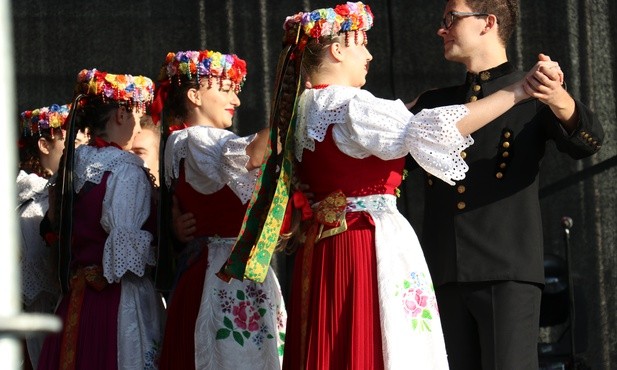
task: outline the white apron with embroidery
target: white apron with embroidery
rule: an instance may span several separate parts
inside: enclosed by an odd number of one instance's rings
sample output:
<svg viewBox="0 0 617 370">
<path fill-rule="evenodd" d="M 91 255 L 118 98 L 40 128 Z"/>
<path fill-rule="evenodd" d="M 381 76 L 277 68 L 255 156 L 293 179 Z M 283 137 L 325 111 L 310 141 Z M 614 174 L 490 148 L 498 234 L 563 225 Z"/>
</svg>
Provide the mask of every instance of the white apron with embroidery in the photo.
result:
<svg viewBox="0 0 617 370">
<path fill-rule="evenodd" d="M 208 242 L 208 265 L 205 276 L 202 298 L 195 328 L 195 369 L 229 370 L 242 369 L 281 369 L 287 316 L 280 287 L 274 272 L 270 269 L 264 282 L 260 284 L 247 280 L 242 282 L 234 279 L 228 284 L 215 275 L 227 260 L 236 238 L 209 237 Z M 247 171 L 246 166 L 249 159 L 245 151 L 254 136 L 240 137 L 226 130 L 203 126 L 196 126 L 174 132 L 169 138 L 165 151 L 165 179 L 168 186 L 179 176 L 180 164 L 183 158 L 187 182 L 201 194 L 212 194 L 227 185 L 244 204 L 250 200 L 258 175 L 258 169 Z M 203 238 L 190 243 L 203 243 Z"/>
</svg>

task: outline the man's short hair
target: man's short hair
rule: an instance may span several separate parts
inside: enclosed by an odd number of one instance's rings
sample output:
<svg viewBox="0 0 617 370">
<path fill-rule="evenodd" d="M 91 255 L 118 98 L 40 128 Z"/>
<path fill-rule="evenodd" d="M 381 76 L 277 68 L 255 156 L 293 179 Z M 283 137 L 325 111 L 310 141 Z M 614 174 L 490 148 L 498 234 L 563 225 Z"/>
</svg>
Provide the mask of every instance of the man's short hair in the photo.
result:
<svg viewBox="0 0 617 370">
<path fill-rule="evenodd" d="M 507 45 L 508 41 L 517 25 L 519 14 L 519 5 L 518 0 L 465 0 L 467 4 L 474 12 L 478 12 L 492 14 L 496 16 L 499 27 L 498 34 L 504 45 Z"/>
</svg>

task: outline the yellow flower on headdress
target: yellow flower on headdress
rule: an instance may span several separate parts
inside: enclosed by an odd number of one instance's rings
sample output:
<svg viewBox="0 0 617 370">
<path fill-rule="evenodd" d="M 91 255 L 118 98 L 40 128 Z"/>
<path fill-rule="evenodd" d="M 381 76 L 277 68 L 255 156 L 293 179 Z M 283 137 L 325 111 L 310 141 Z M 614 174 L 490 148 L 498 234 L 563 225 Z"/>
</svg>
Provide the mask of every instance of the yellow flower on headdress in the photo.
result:
<svg viewBox="0 0 617 370">
<path fill-rule="evenodd" d="M 211 57 L 212 62 L 211 60 L 210 69 L 212 74 L 216 76 L 221 76 L 223 71 L 222 60 L 222 54 L 219 52 L 214 52 Z"/>
</svg>

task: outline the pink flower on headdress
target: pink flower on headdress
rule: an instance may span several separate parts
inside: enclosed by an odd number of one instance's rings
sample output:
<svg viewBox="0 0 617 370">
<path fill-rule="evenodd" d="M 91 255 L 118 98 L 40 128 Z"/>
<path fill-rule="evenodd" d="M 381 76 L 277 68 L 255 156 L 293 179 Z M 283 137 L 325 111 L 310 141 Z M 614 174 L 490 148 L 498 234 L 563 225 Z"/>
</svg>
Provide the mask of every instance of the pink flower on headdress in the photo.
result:
<svg viewBox="0 0 617 370">
<path fill-rule="evenodd" d="M 105 85 L 104 84 L 103 89 L 101 92 L 105 97 L 110 98 L 115 98 L 114 93 L 114 89 L 109 85 Z"/>
<path fill-rule="evenodd" d="M 332 34 L 336 35 L 337 33 L 341 31 L 341 25 L 344 19 L 340 15 L 336 15 L 336 18 L 332 25 Z"/>
<path fill-rule="evenodd" d="M 197 64 L 199 60 L 199 55 L 200 55 L 198 51 L 188 51 L 187 53 L 189 58 L 193 63 Z"/>
<path fill-rule="evenodd" d="M 359 4 L 354 2 L 347 2 L 346 6 L 348 7 L 350 13 L 357 13 L 359 10 Z"/>
<path fill-rule="evenodd" d="M 336 34 L 336 32 L 333 32 L 333 23 L 329 22 L 325 22 L 321 23 L 321 30 L 320 35 L 329 35 Z"/>
</svg>

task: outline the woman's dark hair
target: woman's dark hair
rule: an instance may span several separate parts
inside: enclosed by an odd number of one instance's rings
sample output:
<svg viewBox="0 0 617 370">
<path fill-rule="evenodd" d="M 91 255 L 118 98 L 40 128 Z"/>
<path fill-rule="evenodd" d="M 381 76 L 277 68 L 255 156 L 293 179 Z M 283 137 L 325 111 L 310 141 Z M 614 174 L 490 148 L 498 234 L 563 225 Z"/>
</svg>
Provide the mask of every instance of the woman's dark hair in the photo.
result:
<svg viewBox="0 0 617 370">
<path fill-rule="evenodd" d="M 349 41 L 346 35 L 349 33 L 344 33 L 334 37 L 326 36 L 317 39 L 315 38 L 308 38 L 306 45 L 305 44 L 302 59 L 302 75 L 306 77 L 312 73 L 317 72 L 321 66 L 327 50 L 329 46 L 336 42 L 345 42 L 347 46 Z"/>
<path fill-rule="evenodd" d="M 188 110 L 186 101 L 187 93 L 191 88 L 198 89 L 200 88 L 200 83 L 201 79 L 199 80 L 194 76 L 190 79 L 185 76 L 181 77 L 175 76 L 170 80 L 169 93 L 166 102 L 166 106 L 169 111 L 169 114 L 174 118 L 182 121 L 185 120 L 188 114 Z M 211 81 L 210 79 L 205 81 Z"/>
<path fill-rule="evenodd" d="M 38 144 L 39 140 L 42 138 L 51 143 L 58 139 L 62 138 L 62 134 L 61 130 L 55 130 L 54 135 L 50 132 L 46 131 L 42 131 L 38 134 L 23 136 L 19 139 L 19 169 L 24 171 L 29 174 L 35 174 L 46 179 L 50 178 L 53 174 L 52 172 L 41 165 L 40 158 L 40 152 Z"/>
<path fill-rule="evenodd" d="M 113 100 L 106 100 L 98 96 L 94 97 L 88 97 L 81 101 L 81 105 L 75 110 L 76 118 L 76 129 L 84 131 L 87 127 L 90 131 L 91 138 L 103 135 L 105 133 L 107 123 L 114 112 L 120 107 L 119 103 Z M 131 107 L 127 106 L 127 110 L 131 110 Z"/>
</svg>

